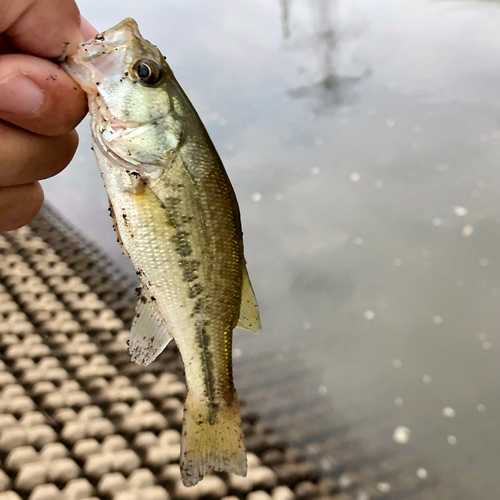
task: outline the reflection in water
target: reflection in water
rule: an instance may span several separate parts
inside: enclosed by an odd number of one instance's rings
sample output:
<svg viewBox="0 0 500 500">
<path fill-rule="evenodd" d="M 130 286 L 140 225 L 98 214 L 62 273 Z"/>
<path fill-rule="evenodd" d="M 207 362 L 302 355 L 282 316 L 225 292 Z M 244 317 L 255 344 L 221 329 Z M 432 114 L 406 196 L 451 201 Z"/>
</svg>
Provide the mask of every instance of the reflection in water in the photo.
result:
<svg viewBox="0 0 500 500">
<path fill-rule="evenodd" d="M 337 106 L 350 97 L 350 91 L 354 85 L 369 74 L 368 69 L 356 76 L 344 75 L 340 73 L 339 53 L 341 49 L 340 42 L 340 31 L 339 0 L 306 0 L 302 7 L 306 6 L 311 12 L 310 26 L 311 34 L 307 33 L 307 27 L 299 25 L 297 36 L 298 40 L 292 40 L 288 47 L 294 50 L 305 50 L 312 55 L 316 62 L 312 68 L 301 67 L 302 78 L 310 81 L 289 91 L 291 97 L 300 98 L 311 97 L 319 102 L 318 109 L 324 110 L 332 106 Z M 282 29 L 284 38 L 288 39 L 292 35 L 290 27 L 290 0 L 281 0 L 282 16 Z M 305 28 L 306 34 L 300 34 Z"/>
<path fill-rule="evenodd" d="M 281 4 L 281 14 L 282 30 L 283 38 L 286 39 L 290 37 L 290 23 L 289 16 L 291 0 L 280 0 Z"/>
</svg>

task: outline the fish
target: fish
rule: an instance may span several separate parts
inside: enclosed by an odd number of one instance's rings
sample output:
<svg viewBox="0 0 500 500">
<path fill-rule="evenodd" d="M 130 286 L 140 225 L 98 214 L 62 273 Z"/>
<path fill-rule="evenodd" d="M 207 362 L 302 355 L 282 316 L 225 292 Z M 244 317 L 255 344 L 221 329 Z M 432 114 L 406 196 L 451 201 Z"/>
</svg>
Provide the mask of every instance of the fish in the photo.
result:
<svg viewBox="0 0 500 500">
<path fill-rule="evenodd" d="M 181 478 L 185 486 L 193 486 L 211 471 L 224 471 L 245 476 L 247 467 L 239 404 L 233 380 L 232 357 L 233 328 L 238 327 L 257 334 L 261 329 L 259 311 L 244 257 L 240 212 L 235 194 L 221 160 L 199 116 L 178 82 L 159 49 L 141 36 L 137 23 L 130 17 L 79 46 L 76 53 L 60 64 L 87 94 L 93 148 L 109 200 L 111 213 L 119 242 L 125 255 L 131 259 L 140 281 L 140 295 L 130 333 L 129 348 L 131 361 L 147 366 L 163 351 L 171 339 L 175 340 L 183 362 L 187 389 L 183 418 L 180 455 Z"/>
</svg>

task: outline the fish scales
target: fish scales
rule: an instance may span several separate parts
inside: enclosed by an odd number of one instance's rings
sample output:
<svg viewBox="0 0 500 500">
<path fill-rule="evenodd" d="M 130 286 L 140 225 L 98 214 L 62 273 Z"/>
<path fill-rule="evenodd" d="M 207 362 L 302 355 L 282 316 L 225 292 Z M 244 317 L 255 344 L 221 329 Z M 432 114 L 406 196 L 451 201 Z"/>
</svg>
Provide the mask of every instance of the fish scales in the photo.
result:
<svg viewBox="0 0 500 500">
<path fill-rule="evenodd" d="M 246 475 L 246 463 L 238 402 L 232 378 L 232 332 L 236 325 L 255 333 L 260 330 L 259 313 L 245 264 L 239 209 L 235 195 L 224 167 L 199 117 L 179 85 L 159 50 L 141 37 L 136 22 L 129 18 L 79 47 L 77 54 L 62 65 L 88 94 L 93 146 L 109 199 L 119 242 L 134 264 L 141 283 L 141 295 L 131 329 L 130 352 L 132 360 L 144 364 L 151 363 L 174 337 L 185 367 L 187 389 L 181 445 L 181 477 L 186 486 L 194 485 L 213 469 Z"/>
</svg>

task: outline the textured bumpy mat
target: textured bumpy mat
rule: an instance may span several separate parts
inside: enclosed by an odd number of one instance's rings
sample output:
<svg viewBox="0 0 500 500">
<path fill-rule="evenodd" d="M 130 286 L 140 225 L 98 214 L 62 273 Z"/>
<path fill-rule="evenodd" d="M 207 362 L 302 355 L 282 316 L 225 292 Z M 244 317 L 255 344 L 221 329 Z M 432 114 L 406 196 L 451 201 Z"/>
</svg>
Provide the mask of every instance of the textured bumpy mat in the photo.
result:
<svg viewBox="0 0 500 500">
<path fill-rule="evenodd" d="M 195 487 L 185 489 L 179 480 L 179 446 L 185 388 L 180 358 L 173 342 L 151 366 L 143 367 L 130 362 L 126 342 L 136 299 L 133 293 L 135 283 L 126 278 L 90 243 L 80 237 L 49 208 L 45 209 L 28 227 L 0 235 L 0 500 L 77 500 L 90 499 L 123 500 L 216 499 L 283 500 L 317 498 L 347 500 L 352 497 L 330 480 L 321 480 L 315 468 L 259 422 L 256 416 L 243 409 L 243 426 L 247 441 L 249 470 L 246 478 L 225 474 L 210 475 Z"/>
</svg>

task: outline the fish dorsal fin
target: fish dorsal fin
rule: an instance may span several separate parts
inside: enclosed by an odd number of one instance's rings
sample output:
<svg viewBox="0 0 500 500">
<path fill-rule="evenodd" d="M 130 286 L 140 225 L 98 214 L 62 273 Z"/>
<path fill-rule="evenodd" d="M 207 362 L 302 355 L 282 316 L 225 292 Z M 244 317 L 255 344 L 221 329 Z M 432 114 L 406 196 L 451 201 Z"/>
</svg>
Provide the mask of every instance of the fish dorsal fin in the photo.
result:
<svg viewBox="0 0 500 500">
<path fill-rule="evenodd" d="M 257 302 L 255 296 L 249 277 L 246 264 L 243 266 L 242 287 L 241 300 L 239 320 L 236 327 L 244 329 L 253 333 L 260 333 L 261 325 L 259 312 Z"/>
<path fill-rule="evenodd" d="M 145 366 L 150 364 L 165 348 L 172 338 L 161 319 L 159 315 L 149 302 L 142 296 L 136 307 L 136 315 L 133 321 L 130 334 L 129 352 L 132 361 Z"/>
</svg>

